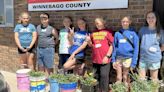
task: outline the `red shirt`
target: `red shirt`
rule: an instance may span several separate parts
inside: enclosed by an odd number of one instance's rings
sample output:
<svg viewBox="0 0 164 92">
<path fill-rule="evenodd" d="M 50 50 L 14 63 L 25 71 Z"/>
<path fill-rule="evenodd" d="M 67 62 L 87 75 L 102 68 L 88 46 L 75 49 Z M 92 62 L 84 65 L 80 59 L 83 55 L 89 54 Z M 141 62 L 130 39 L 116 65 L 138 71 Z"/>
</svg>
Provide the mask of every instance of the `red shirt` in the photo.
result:
<svg viewBox="0 0 164 92">
<path fill-rule="evenodd" d="M 113 31 L 111 30 L 105 29 L 101 29 L 103 30 L 97 30 L 92 33 L 91 36 L 92 46 L 93 44 L 92 49 L 92 55 L 93 63 L 100 64 L 102 64 L 102 61 L 105 56 L 106 56 L 110 46 L 112 45 L 114 39 L 113 35 Z M 111 60 L 108 61 L 108 62 L 109 63 Z"/>
</svg>

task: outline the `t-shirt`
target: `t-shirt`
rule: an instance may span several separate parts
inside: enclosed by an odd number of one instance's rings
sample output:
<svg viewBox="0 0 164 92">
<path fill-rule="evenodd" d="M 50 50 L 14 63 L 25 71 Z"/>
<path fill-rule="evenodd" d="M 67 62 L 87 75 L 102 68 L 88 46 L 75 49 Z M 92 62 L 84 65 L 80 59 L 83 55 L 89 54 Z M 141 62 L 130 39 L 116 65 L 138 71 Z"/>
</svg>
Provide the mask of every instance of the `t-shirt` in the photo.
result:
<svg viewBox="0 0 164 92">
<path fill-rule="evenodd" d="M 30 46 L 30 45 L 32 41 L 32 33 L 36 31 L 36 29 L 34 25 L 33 24 L 29 24 L 26 26 L 21 25 L 23 24 L 17 24 L 14 30 L 14 32 L 18 32 L 19 36 L 19 39 L 21 46 L 25 48 Z"/>
<path fill-rule="evenodd" d="M 162 29 L 161 32 L 159 36 L 158 37 L 155 28 L 154 30 L 150 29 L 147 27 L 142 27 L 139 32 L 140 40 L 141 40 L 140 49 L 140 60 L 143 61 L 141 60 L 152 62 L 160 62 L 160 61 L 162 57 L 161 52 L 160 45 L 164 44 L 164 33 Z"/>
<path fill-rule="evenodd" d="M 59 47 L 59 54 L 69 54 L 69 50 L 70 44 L 68 38 L 68 31 L 70 30 L 63 28 L 65 29 L 61 29 L 59 33 L 59 38 L 60 42 Z"/>
<path fill-rule="evenodd" d="M 86 38 L 87 31 L 83 31 L 79 30 L 75 32 L 73 39 L 73 45 L 70 47 L 69 52 L 71 54 L 82 45 Z M 84 50 L 80 51 L 79 53 L 77 53 L 75 57 L 82 58 L 84 57 Z"/>
<path fill-rule="evenodd" d="M 54 37 L 52 33 L 52 31 L 55 29 L 53 27 L 49 25 L 45 28 L 42 28 L 40 24 L 37 28 L 38 36 L 38 45 L 36 46 L 41 47 L 54 47 L 55 45 Z"/>
<path fill-rule="evenodd" d="M 98 30 L 94 31 L 91 35 L 91 40 L 93 45 L 92 48 L 93 46 L 92 51 L 92 55 L 93 63 L 100 64 L 102 64 L 102 61 L 105 56 L 106 56 L 109 49 L 110 45 L 112 45 L 114 39 L 112 30 L 104 29 L 100 30 Z M 109 61 L 110 63 L 110 60 Z"/>
</svg>

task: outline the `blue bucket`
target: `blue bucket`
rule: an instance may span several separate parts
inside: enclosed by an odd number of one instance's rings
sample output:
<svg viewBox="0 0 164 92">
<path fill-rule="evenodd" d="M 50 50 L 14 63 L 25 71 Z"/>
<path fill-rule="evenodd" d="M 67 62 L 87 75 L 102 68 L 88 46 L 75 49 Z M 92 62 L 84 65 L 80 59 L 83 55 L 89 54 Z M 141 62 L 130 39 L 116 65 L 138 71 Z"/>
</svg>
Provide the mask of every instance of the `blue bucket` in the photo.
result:
<svg viewBox="0 0 164 92">
<path fill-rule="evenodd" d="M 50 92 L 59 92 L 59 84 L 56 80 L 49 78 L 50 88 Z"/>
<path fill-rule="evenodd" d="M 75 92 L 77 86 L 77 82 L 73 82 L 71 83 L 60 83 L 60 88 L 61 92 Z"/>
</svg>

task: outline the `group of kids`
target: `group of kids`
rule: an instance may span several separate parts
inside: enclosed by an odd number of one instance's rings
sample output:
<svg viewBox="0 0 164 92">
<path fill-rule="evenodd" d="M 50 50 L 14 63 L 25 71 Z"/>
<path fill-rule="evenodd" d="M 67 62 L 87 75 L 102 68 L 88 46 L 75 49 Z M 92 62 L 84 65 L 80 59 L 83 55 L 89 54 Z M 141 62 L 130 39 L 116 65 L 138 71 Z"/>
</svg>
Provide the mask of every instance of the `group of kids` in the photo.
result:
<svg viewBox="0 0 164 92">
<path fill-rule="evenodd" d="M 128 77 L 129 71 L 135 69 L 138 63 L 139 71 L 139 75 L 141 79 L 145 79 L 147 70 L 150 70 L 150 75 L 152 80 L 157 81 L 158 79 L 158 71 L 160 67 L 161 63 L 162 55 L 162 51 L 164 51 L 164 32 L 160 26 L 159 18 L 155 12 L 148 12 L 146 16 L 146 22 L 145 26 L 140 29 L 137 34 L 134 28 L 130 27 L 131 21 L 132 23 L 130 16 L 126 16 L 121 19 L 121 24 L 122 28 L 114 33 L 111 29 L 107 29 L 106 25 L 106 21 L 101 17 L 96 18 L 94 22 L 96 27 L 96 29 L 90 32 L 89 32 L 87 23 L 85 19 L 81 18 L 77 19 L 77 28 L 74 28 L 71 17 L 64 17 L 63 22 L 63 28 L 58 32 L 56 29 L 49 25 L 49 19 L 50 17 L 48 13 L 41 13 L 40 18 L 41 24 L 36 27 L 33 24 L 29 23 L 30 17 L 27 12 L 22 12 L 19 17 L 20 23 L 15 26 L 14 32 L 16 45 L 18 46 L 18 52 L 20 56 L 20 68 L 29 68 L 34 69 L 34 62 L 35 52 L 37 57 L 36 59 L 39 71 L 45 71 L 49 74 L 53 73 L 55 49 L 55 45 L 59 42 L 59 69 L 64 69 L 65 72 L 74 68 L 78 62 L 81 64 L 80 68 L 83 69 L 85 65 L 85 50 L 86 46 L 91 47 L 93 68 L 96 69 L 95 75 L 99 82 L 99 92 L 108 92 L 109 88 L 109 81 L 110 65 L 113 65 L 113 67 L 116 71 L 117 76 L 116 78 L 116 82 L 123 82 L 128 86 Z M 35 51 L 36 47 L 36 52 Z"/>
</svg>

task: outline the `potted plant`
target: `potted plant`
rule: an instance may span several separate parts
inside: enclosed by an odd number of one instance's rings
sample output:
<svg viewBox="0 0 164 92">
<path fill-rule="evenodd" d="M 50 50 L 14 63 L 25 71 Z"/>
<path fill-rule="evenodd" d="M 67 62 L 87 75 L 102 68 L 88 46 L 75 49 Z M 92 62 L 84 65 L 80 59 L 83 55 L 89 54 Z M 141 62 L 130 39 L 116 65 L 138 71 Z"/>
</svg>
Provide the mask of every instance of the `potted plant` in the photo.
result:
<svg viewBox="0 0 164 92">
<path fill-rule="evenodd" d="M 60 92 L 67 92 L 67 91 L 71 92 L 75 92 L 76 91 L 77 83 L 79 79 L 79 76 L 78 75 L 70 74 L 66 74 L 68 75 L 61 74 L 59 79 L 58 80 L 60 87 Z"/>
<path fill-rule="evenodd" d="M 84 75 L 85 76 L 80 79 L 80 80 L 82 92 L 94 92 L 94 85 L 95 87 L 98 83 L 96 79 L 94 78 L 94 74 L 93 73 L 89 73 L 88 75 L 87 71 Z"/>
<path fill-rule="evenodd" d="M 143 80 L 139 78 L 138 74 L 133 74 L 132 77 L 134 80 L 131 84 L 130 91 L 133 92 L 158 92 L 159 87 L 159 83 L 151 80 Z"/>
<path fill-rule="evenodd" d="M 44 92 L 45 92 L 46 84 L 45 80 L 46 78 L 45 74 L 43 72 L 37 71 L 32 71 L 28 73 L 30 74 L 29 75 L 30 77 L 29 76 L 30 82 L 30 92 L 41 92 L 39 91 Z"/>
<path fill-rule="evenodd" d="M 59 92 L 59 82 L 58 84 L 59 79 L 64 75 L 60 74 L 51 74 L 49 77 L 50 88 L 50 92 Z"/>
<path fill-rule="evenodd" d="M 112 83 L 111 90 L 112 88 L 112 92 L 127 92 L 128 91 L 128 87 L 122 82 L 117 82 L 113 84 Z"/>
</svg>

